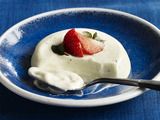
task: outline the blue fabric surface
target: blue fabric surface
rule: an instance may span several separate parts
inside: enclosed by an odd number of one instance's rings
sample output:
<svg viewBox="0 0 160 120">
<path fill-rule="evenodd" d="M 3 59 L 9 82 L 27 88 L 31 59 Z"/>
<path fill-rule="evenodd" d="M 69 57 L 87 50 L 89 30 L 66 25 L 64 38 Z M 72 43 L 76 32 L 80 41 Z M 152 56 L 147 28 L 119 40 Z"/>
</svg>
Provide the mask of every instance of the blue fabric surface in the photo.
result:
<svg viewBox="0 0 160 120">
<path fill-rule="evenodd" d="M 9 120 L 14 119 L 14 120 L 18 119 L 25 120 L 31 119 L 36 120 L 46 119 L 63 120 L 118 120 L 160 120 L 160 92 L 152 91 L 147 92 L 140 96 L 129 101 L 113 105 L 100 107 L 90 108 L 66 108 L 51 106 L 44 105 L 27 100 L 16 95 L 11 92 L 1 85 L 0 86 L 0 120 Z M 62 8 L 77 7 L 98 7 L 115 9 L 128 12 L 134 14 L 143 18 L 147 20 L 155 25 L 160 29 L 160 0 L 122 0 L 106 0 L 33 0 L 0 0 L 0 35 L 6 30 L 13 25 L 22 20 L 26 18 L 34 15 L 40 13 L 48 11 Z"/>
</svg>

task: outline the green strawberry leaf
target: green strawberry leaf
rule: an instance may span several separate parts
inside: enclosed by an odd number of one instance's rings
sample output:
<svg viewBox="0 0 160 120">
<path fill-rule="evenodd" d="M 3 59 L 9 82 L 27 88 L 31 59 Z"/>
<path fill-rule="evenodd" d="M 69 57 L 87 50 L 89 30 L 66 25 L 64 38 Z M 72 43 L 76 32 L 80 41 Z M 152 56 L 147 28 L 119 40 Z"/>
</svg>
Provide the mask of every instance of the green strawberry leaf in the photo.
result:
<svg viewBox="0 0 160 120">
<path fill-rule="evenodd" d="M 94 33 L 92 38 L 95 39 L 97 36 L 97 32 Z"/>
<path fill-rule="evenodd" d="M 68 55 L 68 53 L 66 53 L 64 47 L 62 43 L 58 45 L 53 45 L 51 49 L 52 49 L 53 52 L 59 55 Z"/>
<path fill-rule="evenodd" d="M 84 36 L 90 38 L 92 38 L 92 34 L 91 33 L 87 31 L 83 31 L 82 34 Z"/>
</svg>

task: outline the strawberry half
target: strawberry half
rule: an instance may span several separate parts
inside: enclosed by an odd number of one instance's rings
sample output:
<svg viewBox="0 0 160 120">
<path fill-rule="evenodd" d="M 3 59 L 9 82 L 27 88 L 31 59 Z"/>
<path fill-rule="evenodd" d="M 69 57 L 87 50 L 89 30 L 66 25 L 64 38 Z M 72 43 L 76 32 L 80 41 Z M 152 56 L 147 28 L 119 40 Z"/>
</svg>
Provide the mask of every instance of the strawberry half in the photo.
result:
<svg viewBox="0 0 160 120">
<path fill-rule="evenodd" d="M 83 53 L 85 54 L 92 55 L 97 53 L 103 50 L 104 46 L 104 44 L 98 41 L 91 39 L 93 38 L 88 38 L 80 34 L 78 35 L 79 37 L 79 39 L 81 43 L 83 49 Z"/>
<path fill-rule="evenodd" d="M 76 29 L 72 29 L 68 31 L 65 36 L 64 39 L 63 43 L 65 51 L 70 54 L 74 56 L 81 57 L 83 57 L 83 53 L 81 44 L 78 37 L 78 33 L 74 30 Z"/>
<path fill-rule="evenodd" d="M 70 54 L 74 56 L 81 57 L 83 57 L 84 54 L 92 55 L 99 52 L 103 50 L 104 46 L 103 43 L 97 41 L 90 38 L 88 38 L 75 31 L 75 29 L 72 29 L 68 31 L 65 36 L 64 39 L 63 43 L 65 51 Z"/>
</svg>

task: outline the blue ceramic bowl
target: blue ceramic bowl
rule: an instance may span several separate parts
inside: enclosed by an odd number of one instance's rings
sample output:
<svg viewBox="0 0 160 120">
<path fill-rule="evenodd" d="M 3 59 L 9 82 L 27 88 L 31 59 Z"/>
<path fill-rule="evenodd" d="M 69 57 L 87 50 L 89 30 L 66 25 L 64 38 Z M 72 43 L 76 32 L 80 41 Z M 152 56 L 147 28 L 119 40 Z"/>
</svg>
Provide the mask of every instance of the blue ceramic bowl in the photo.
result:
<svg viewBox="0 0 160 120">
<path fill-rule="evenodd" d="M 121 85 L 109 88 L 104 85 L 97 85 L 91 88 L 89 88 L 83 91 L 83 94 L 73 95 L 54 95 L 47 92 L 41 91 L 32 85 L 33 80 L 28 76 L 27 71 L 30 66 L 30 61 L 35 47 L 40 40 L 51 33 L 70 28 L 87 28 L 96 29 L 104 32 L 114 37 L 122 43 L 126 50 L 130 58 L 132 66 L 132 72 L 131 77 L 133 78 L 156 79 L 160 78 L 158 74 L 160 69 L 160 31 L 154 26 L 150 23 L 142 19 L 130 14 L 118 11 L 106 9 L 94 8 L 73 8 L 71 9 L 66 9 L 54 11 L 49 12 L 34 16 L 23 21 L 19 23 L 12 27 L 4 33 L 0 39 L 0 75 L 1 83 L 14 92 L 19 95 L 32 100 L 39 102 L 53 105 L 70 106 L 80 107 L 105 105 L 112 104 L 127 100 L 139 95 L 145 91 L 134 87 L 123 86 Z"/>
</svg>

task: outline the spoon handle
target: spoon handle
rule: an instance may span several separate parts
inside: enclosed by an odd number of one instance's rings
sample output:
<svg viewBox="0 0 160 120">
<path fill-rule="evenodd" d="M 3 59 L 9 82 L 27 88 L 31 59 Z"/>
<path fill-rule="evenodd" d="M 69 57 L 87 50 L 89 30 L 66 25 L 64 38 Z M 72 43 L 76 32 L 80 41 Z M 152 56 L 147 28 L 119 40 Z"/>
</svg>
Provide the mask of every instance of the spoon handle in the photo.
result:
<svg viewBox="0 0 160 120">
<path fill-rule="evenodd" d="M 127 79 L 113 78 L 99 78 L 101 79 L 97 79 L 93 81 L 86 85 L 86 87 L 99 83 L 111 83 L 124 85 L 135 86 L 142 88 L 147 88 L 155 90 L 160 90 L 160 81 L 149 80 L 135 79 Z"/>
<path fill-rule="evenodd" d="M 142 88 L 147 88 L 155 90 L 160 90 L 160 81 L 146 80 L 139 80 L 138 83 L 139 87 Z"/>
</svg>

